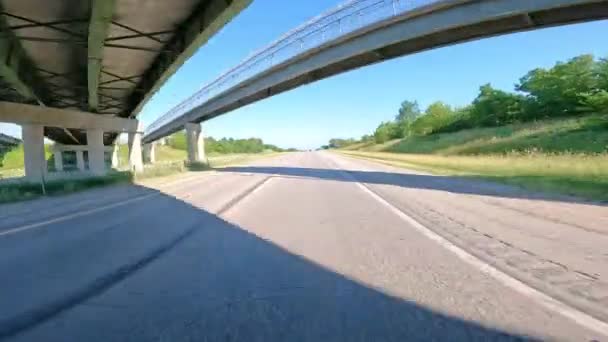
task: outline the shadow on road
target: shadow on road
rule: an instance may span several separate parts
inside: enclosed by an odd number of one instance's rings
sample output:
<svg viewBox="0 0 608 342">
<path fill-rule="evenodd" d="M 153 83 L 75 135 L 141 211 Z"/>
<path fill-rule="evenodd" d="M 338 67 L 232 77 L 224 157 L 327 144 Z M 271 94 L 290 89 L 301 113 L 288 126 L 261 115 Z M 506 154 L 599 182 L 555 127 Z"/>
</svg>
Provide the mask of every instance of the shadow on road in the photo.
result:
<svg viewBox="0 0 608 342">
<path fill-rule="evenodd" d="M 102 224 L 83 225 L 78 229 L 68 229 L 65 223 L 44 229 L 61 229 L 63 236 L 78 233 L 77 237 L 66 237 L 71 244 L 49 244 L 39 240 L 48 250 L 38 249 L 29 254 L 30 262 L 43 264 L 45 274 L 63 274 L 86 260 L 94 259 L 98 265 L 117 259 L 125 251 L 146 250 L 129 263 L 134 267 L 115 267 L 119 272 L 110 277 L 101 274 L 106 283 L 90 282 L 96 287 L 82 293 L 83 298 L 71 298 L 66 304 L 28 327 L 22 326 L 17 336 L 16 340 L 63 340 L 67 336 L 76 341 L 138 340 L 247 341 L 343 341 L 478 340 L 533 340 L 528 336 L 522 336 L 436 311 L 416 303 L 414 299 L 405 299 L 392 296 L 312 262 L 217 216 L 166 194 L 160 193 L 156 199 L 138 202 L 137 211 L 130 215 L 123 213 L 136 208 L 118 208 L 99 214 L 103 217 L 125 216 L 124 221 L 110 230 Z M 29 239 L 58 239 L 55 234 L 33 234 Z M 42 279 L 38 285 L 24 287 L 34 290 L 45 286 Z M 24 301 L 31 297 L 21 291 Z M 319 173 L 332 178 L 333 173 Z"/>
<path fill-rule="evenodd" d="M 590 202 L 566 196 L 552 195 L 529 191 L 513 186 L 476 179 L 454 176 L 444 176 L 386 172 L 376 171 L 365 171 L 343 170 L 311 168 L 287 167 L 257 167 L 247 166 L 245 167 L 229 167 L 215 169 L 220 172 L 249 173 L 276 175 L 290 177 L 312 178 L 326 180 L 354 182 L 400 186 L 405 188 L 435 190 L 454 193 L 478 195 L 507 198 L 526 199 L 539 199 L 556 202 L 579 203 L 602 206 L 608 206 L 607 204 L 596 202 Z M 342 171 L 349 174 L 355 178 L 350 179 L 343 176 Z"/>
</svg>

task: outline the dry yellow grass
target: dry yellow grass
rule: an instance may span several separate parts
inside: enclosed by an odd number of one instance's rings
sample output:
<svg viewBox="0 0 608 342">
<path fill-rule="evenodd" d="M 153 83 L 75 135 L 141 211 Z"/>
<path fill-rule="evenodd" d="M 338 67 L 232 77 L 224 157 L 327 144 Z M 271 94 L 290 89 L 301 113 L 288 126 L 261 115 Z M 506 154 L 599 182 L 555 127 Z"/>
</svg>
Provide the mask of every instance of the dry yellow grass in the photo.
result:
<svg viewBox="0 0 608 342">
<path fill-rule="evenodd" d="M 604 154 L 587 155 L 581 154 L 558 154 L 554 155 L 533 153 L 525 154 L 470 156 L 451 156 L 378 152 L 340 151 L 346 155 L 373 160 L 401 167 L 426 171 L 442 174 L 481 177 L 503 182 L 522 186 L 531 189 L 562 193 L 600 200 L 608 200 L 608 155 Z"/>
</svg>

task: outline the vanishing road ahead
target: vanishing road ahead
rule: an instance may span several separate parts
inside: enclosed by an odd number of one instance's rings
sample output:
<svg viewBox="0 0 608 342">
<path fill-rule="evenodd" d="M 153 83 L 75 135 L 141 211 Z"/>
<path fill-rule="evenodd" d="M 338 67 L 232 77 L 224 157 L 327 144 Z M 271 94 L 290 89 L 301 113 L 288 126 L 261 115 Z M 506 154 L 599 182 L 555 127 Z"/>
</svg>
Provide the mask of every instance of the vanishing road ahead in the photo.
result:
<svg viewBox="0 0 608 342">
<path fill-rule="evenodd" d="M 411 172 L 326 152 L 284 154 L 242 166 L 195 174 L 140 186 L 117 186 L 66 196 L 0 206 L 0 340 L 19 341 L 281 341 L 534 340 L 608 341 L 608 206 L 581 202 L 568 198 L 548 198 L 501 185 Z"/>
</svg>

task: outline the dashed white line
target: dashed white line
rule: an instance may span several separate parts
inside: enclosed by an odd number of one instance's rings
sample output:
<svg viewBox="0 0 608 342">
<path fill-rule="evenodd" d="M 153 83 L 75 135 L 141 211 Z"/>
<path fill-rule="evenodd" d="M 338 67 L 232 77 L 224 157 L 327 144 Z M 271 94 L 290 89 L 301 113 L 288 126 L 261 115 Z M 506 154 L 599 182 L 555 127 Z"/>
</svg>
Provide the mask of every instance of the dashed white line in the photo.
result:
<svg viewBox="0 0 608 342">
<path fill-rule="evenodd" d="M 79 217 L 99 212 L 124 205 L 130 203 L 137 202 L 154 196 L 158 196 L 160 193 L 153 193 L 137 197 L 95 208 L 74 213 L 62 216 L 47 220 L 42 221 L 13 228 L 0 232 L 0 237 L 9 235 L 24 231 L 41 227 L 47 225 L 60 222 Z"/>
<path fill-rule="evenodd" d="M 42 227 L 51 224 L 65 221 L 76 218 L 110 209 L 146 199 L 155 196 L 159 195 L 163 192 L 156 192 L 150 194 L 139 196 L 110 204 L 61 216 L 33 223 L 4 230 L 0 232 L 0 237 L 14 234 L 20 232 Z M 197 176 L 180 179 L 162 185 L 161 190 L 168 190 L 176 186 L 178 186 L 188 181 L 197 180 L 205 180 L 209 177 L 215 174 L 209 174 L 204 177 Z"/>
</svg>

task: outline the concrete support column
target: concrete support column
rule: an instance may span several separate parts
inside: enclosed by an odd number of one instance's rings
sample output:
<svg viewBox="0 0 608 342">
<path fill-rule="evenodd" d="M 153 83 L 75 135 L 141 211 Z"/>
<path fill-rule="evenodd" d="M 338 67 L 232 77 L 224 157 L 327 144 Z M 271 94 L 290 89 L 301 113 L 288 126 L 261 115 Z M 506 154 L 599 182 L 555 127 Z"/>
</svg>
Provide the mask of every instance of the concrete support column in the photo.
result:
<svg viewBox="0 0 608 342">
<path fill-rule="evenodd" d="M 205 152 L 204 145 L 204 136 L 200 124 L 196 123 L 188 123 L 185 125 L 186 131 L 187 144 L 188 156 L 188 162 L 192 163 L 197 162 L 206 162 Z"/>
<path fill-rule="evenodd" d="M 46 172 L 46 164 L 44 150 L 44 137 L 43 133 L 44 127 L 40 125 L 34 125 L 24 124 L 22 127 L 22 136 L 24 148 L 24 162 L 26 179 L 33 181 L 40 181 Z"/>
<path fill-rule="evenodd" d="M 85 164 L 83 155 L 83 151 L 79 150 L 77 150 L 76 153 L 76 157 L 77 167 L 79 171 L 85 171 Z"/>
<path fill-rule="evenodd" d="M 112 168 L 117 169 L 119 166 L 119 146 L 117 142 L 113 145 L 112 153 L 111 164 L 111 166 Z"/>
<path fill-rule="evenodd" d="M 62 172 L 63 170 L 63 158 L 62 149 L 60 148 L 60 144 L 56 143 L 55 142 L 53 149 L 53 155 L 55 170 L 57 172 Z"/>
<path fill-rule="evenodd" d="M 141 146 L 142 134 L 141 132 L 129 132 L 128 135 L 129 157 L 129 166 L 131 171 L 138 172 L 143 172 L 142 150 Z"/>
<path fill-rule="evenodd" d="M 144 161 L 148 163 L 153 164 L 155 163 L 155 154 L 156 142 L 151 142 L 153 143 L 145 144 L 144 147 Z"/>
<path fill-rule="evenodd" d="M 103 131 L 98 129 L 90 129 L 86 131 L 87 136 L 89 169 L 95 175 L 102 175 L 106 173 L 105 161 L 104 154 Z"/>
</svg>

